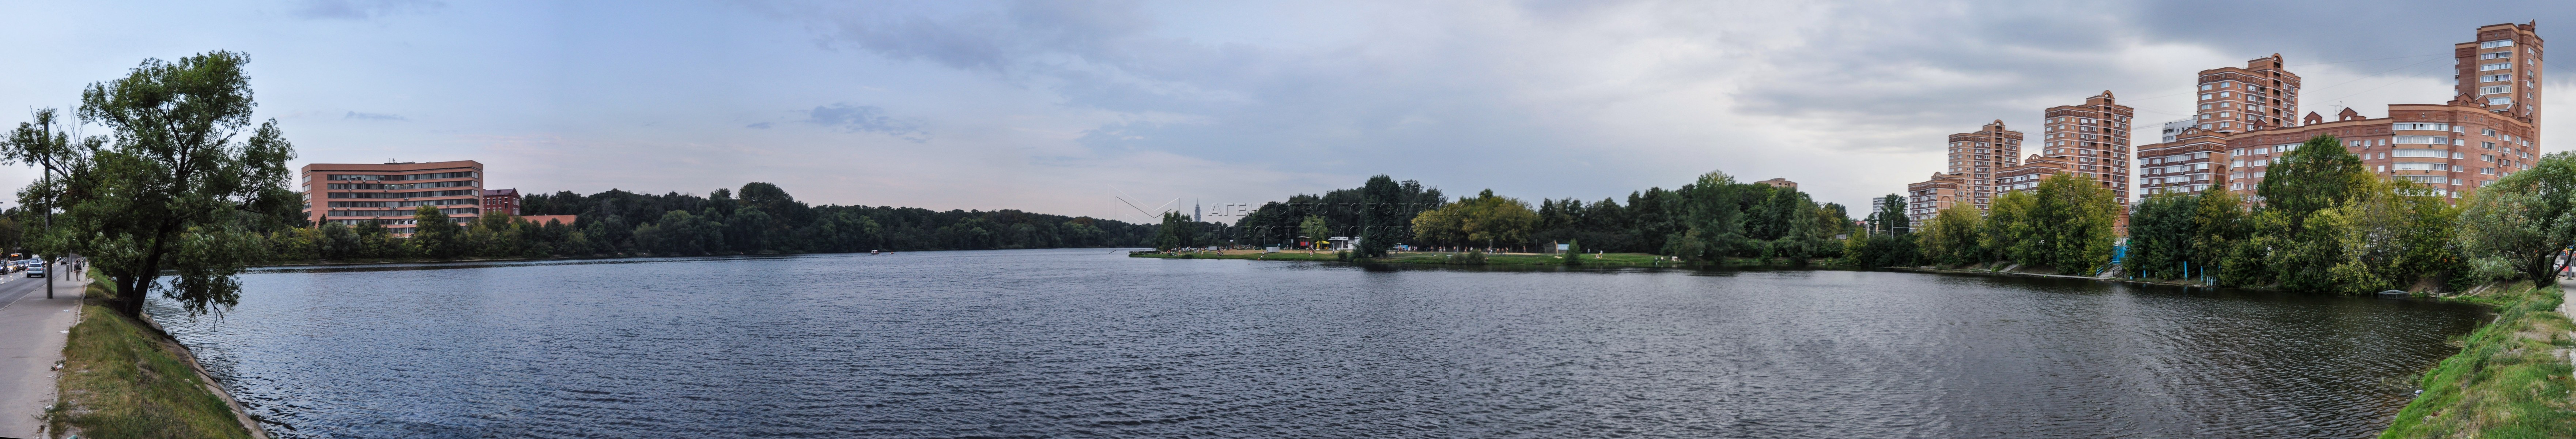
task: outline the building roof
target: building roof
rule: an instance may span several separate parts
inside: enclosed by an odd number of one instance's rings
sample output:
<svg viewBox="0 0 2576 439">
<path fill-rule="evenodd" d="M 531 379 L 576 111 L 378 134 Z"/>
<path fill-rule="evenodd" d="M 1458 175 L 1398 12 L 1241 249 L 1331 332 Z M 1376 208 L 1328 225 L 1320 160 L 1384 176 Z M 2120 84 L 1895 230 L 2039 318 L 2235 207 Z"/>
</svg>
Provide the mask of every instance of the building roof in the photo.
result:
<svg viewBox="0 0 2576 439">
<path fill-rule="evenodd" d="M 517 194 L 514 188 L 512 189 L 489 189 L 483 190 L 482 194 L 485 196 L 499 196 L 506 195 L 515 196 Z"/>
</svg>

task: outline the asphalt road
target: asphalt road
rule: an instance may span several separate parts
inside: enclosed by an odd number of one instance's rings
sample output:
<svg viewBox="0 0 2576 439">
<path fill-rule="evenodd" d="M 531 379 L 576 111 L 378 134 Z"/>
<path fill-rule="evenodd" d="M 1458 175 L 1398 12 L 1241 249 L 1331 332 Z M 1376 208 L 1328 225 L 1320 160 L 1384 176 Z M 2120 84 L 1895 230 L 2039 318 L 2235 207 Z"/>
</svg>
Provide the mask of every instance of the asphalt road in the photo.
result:
<svg viewBox="0 0 2576 439">
<path fill-rule="evenodd" d="M 79 277 L 56 278 L 54 299 L 47 299 L 42 288 L 46 283 L 44 278 L 26 278 L 23 273 L 8 273 L 0 282 L 0 437 L 27 438 L 40 437 L 41 421 L 39 417 L 56 396 L 54 364 L 60 360 L 67 332 L 74 321 L 82 285 Z"/>
</svg>

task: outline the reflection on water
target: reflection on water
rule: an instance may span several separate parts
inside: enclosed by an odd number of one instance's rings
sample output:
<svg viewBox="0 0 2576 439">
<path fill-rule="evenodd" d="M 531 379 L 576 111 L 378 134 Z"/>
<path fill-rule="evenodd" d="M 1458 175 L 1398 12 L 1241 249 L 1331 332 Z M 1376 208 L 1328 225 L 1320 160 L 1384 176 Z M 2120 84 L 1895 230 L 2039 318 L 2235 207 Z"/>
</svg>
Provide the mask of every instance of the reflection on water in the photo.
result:
<svg viewBox="0 0 2576 439">
<path fill-rule="evenodd" d="M 253 411 L 284 437 L 1179 437 L 2354 437 L 2376 432 L 2412 392 L 2409 377 L 2455 351 L 2444 338 L 2470 330 L 2484 314 L 2475 307 L 2406 301 L 2137 287 L 2093 282 L 1839 271 L 1736 272 L 1371 270 L 1332 264 L 1127 258 L 1107 250 L 1040 250 L 732 258 L 654 259 L 271 269 L 246 275 L 242 304 L 221 318 L 167 320 Z"/>
</svg>

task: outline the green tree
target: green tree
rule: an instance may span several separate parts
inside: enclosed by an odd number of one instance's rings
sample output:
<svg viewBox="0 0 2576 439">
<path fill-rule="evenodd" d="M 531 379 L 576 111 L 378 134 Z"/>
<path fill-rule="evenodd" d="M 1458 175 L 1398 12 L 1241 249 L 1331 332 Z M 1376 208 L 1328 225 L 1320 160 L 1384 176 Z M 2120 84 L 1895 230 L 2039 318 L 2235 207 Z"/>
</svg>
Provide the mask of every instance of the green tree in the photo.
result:
<svg viewBox="0 0 2576 439">
<path fill-rule="evenodd" d="M 2207 277 L 2225 277 L 2223 271 L 2234 267 L 2223 265 L 2245 242 L 2250 229 L 2248 216 L 2242 196 L 2219 187 L 2212 187 L 2196 195 L 2189 254 L 2187 259 L 2190 263 L 2182 277 L 2196 278 Z M 2138 235 L 2133 228 L 2132 237 Z"/>
<path fill-rule="evenodd" d="M 2175 279 L 2187 277 L 2186 270 L 2193 258 L 2192 246 L 2196 229 L 2194 221 L 2199 212 L 2199 194 L 2169 192 L 2150 196 L 2138 203 L 2130 216 L 2128 249 L 2124 264 L 2127 271 L 2136 276 L 2152 279 Z"/>
<path fill-rule="evenodd" d="M 1187 217 L 1176 211 L 1169 211 L 1162 214 L 1161 225 L 1155 238 L 1155 247 L 1157 251 L 1168 251 L 1179 248 L 1190 247 L 1196 245 L 1191 239 L 1194 235 Z"/>
<path fill-rule="evenodd" d="M 1401 217 L 1410 201 L 1403 190 L 1390 176 L 1381 174 L 1368 179 L 1361 189 L 1363 200 L 1360 215 L 1361 221 L 1356 255 L 1365 258 L 1384 257 L 1402 236 L 1408 225 L 1406 220 Z"/>
<path fill-rule="evenodd" d="M 1324 217 L 1320 215 L 1309 215 L 1299 222 L 1298 227 L 1305 237 L 1311 248 L 1323 246 L 1331 233 Z"/>
<path fill-rule="evenodd" d="M 2562 151 L 2548 154 L 2527 169 L 2504 177 L 2476 192 L 2460 215 L 2460 242 L 2469 257 L 2494 259 L 2508 265 L 2528 280 L 2545 284 L 2564 267 L 2554 260 L 2559 251 L 2576 245 L 2576 153 Z"/>
<path fill-rule="evenodd" d="M 82 92 L 81 119 L 110 129 L 107 138 L 80 142 L 64 154 L 85 157 L 91 168 L 29 195 L 64 207 L 40 251 L 53 254 L 78 253 L 88 257 L 95 268 L 115 282 L 119 295 L 110 304 L 121 314 L 139 316 L 146 295 L 158 291 L 194 314 L 237 303 L 239 287 L 235 274 L 266 256 L 257 231 L 295 221 L 299 197 L 285 187 L 291 174 L 284 162 L 295 155 L 274 120 L 252 126 L 253 99 L 248 76 L 241 70 L 248 57 L 232 52 L 211 52 L 170 61 L 146 60 L 121 78 L 90 85 Z M 8 156 L 23 157 L 36 153 L 10 141 Z M 156 279 L 171 276 L 166 288 Z"/>
<path fill-rule="evenodd" d="M 1924 223 L 1918 241 L 1926 262 L 1956 266 L 1968 265 L 1984 262 L 1984 252 L 1981 247 L 1984 216 L 1974 205 L 1960 204 L 1941 210 L 1932 218 Z"/>
<path fill-rule="evenodd" d="M 1689 259 L 1715 261 L 1750 247 L 1745 228 L 1747 198 L 1753 190 L 1742 186 L 1761 186 L 1739 184 L 1732 176 L 1719 171 L 1713 171 L 1701 175 L 1695 182 L 1678 191 L 1679 201 L 1684 204 L 1681 217 L 1682 233 L 1678 240 L 1668 239 L 1666 253 Z"/>
<path fill-rule="evenodd" d="M 414 219 L 415 227 L 411 239 L 425 257 L 435 259 L 452 259 L 462 256 L 468 248 L 468 243 L 463 229 L 435 206 L 420 206 L 415 209 Z"/>
<path fill-rule="evenodd" d="M 1491 189 L 1481 191 L 1478 198 L 1455 203 L 1465 209 L 1460 219 L 1459 230 L 1467 242 L 1483 244 L 1490 248 L 1506 243 L 1521 243 L 1535 229 L 1538 217 L 1528 204 L 1520 200 L 1492 195 Z"/>
<path fill-rule="evenodd" d="M 2037 253 L 2036 246 L 2038 240 L 2029 238 L 2033 233 L 2031 215 L 2038 198 L 2026 191 L 2016 191 L 1998 194 L 1989 201 L 1989 210 L 1980 235 L 1981 249 L 1987 252 L 1987 260 L 2009 261 L 2016 264 L 2032 265 Z"/>
<path fill-rule="evenodd" d="M 2038 242 L 2030 244 L 2038 250 L 2035 262 L 2065 273 L 2090 274 L 2106 268 L 2117 238 L 2114 228 L 2119 207 L 2111 192 L 2091 179 L 2067 174 L 2057 174 L 2042 180 L 2035 192 L 2036 202 L 2027 219 L 2032 223 L 2026 229 L 2036 232 L 2024 238 L 2036 238 Z"/>
<path fill-rule="evenodd" d="M 2350 223 L 2336 213 L 2322 218 L 2318 212 L 2338 207 L 2370 189 L 2377 178 L 2333 136 L 2317 135 L 2271 164 L 2264 181 L 2257 185 L 2257 195 L 2263 199 L 2263 207 L 2254 216 L 2254 236 L 2239 253 L 2248 258 L 2259 256 L 2263 270 L 2247 273 L 2257 277 L 2242 282 L 2259 285 L 2269 284 L 2291 291 L 2322 292 L 2340 290 L 2332 269 L 2347 259 L 2340 237 Z M 2324 230 L 2311 230 L 2309 220 L 2323 219 L 2329 222 L 2316 224 Z M 2229 264 L 2252 263 L 2236 257 Z"/>
</svg>

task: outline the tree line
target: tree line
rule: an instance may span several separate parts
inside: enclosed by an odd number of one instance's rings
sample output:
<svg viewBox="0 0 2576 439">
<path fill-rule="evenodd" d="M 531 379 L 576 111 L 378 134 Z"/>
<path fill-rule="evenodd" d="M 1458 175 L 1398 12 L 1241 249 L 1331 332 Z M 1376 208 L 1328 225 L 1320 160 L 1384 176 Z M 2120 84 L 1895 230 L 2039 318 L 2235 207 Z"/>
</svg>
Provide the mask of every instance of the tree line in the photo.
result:
<svg viewBox="0 0 2576 439">
<path fill-rule="evenodd" d="M 1231 224 L 1197 223 L 1177 215 L 1167 217 L 1160 234 L 1172 237 L 1162 249 L 1211 245 L 1296 247 L 1332 236 L 1362 236 L 1362 257 L 1383 256 L 1386 247 L 1400 245 L 1447 250 L 1524 251 L 1552 249 L 1554 244 L 1567 244 L 1598 251 L 1656 253 L 1696 261 L 1716 261 L 1729 257 L 1809 259 L 1844 255 L 1841 239 L 1854 231 L 1843 205 L 1817 202 L 1797 189 L 1741 182 L 1722 172 L 1712 172 L 1676 189 L 1655 188 L 1629 193 L 1624 203 L 1612 197 L 1596 201 L 1542 199 L 1536 204 L 1488 191 L 1444 201 L 1442 191 L 1409 180 L 1398 182 L 1383 174 L 1371 178 L 1359 188 L 1329 191 L 1321 195 L 1300 195 L 1264 204 Z"/>
<path fill-rule="evenodd" d="M 365 222 L 352 227 L 334 223 L 276 230 L 267 235 L 274 261 L 324 261 L 370 259 L 539 258 L 552 257 L 797 253 L 1145 246 L 1156 230 L 1154 226 L 1011 210 L 978 211 L 876 206 L 807 205 L 772 183 L 753 182 L 736 189 L 715 189 L 706 196 L 675 193 L 652 195 L 614 189 L 586 196 L 568 191 L 522 197 L 520 212 L 527 215 L 576 215 L 573 224 L 550 221 L 535 223 L 501 212 L 490 212 L 461 227 L 430 208 L 415 213 L 416 233 L 399 238 L 382 225 Z"/>
</svg>

